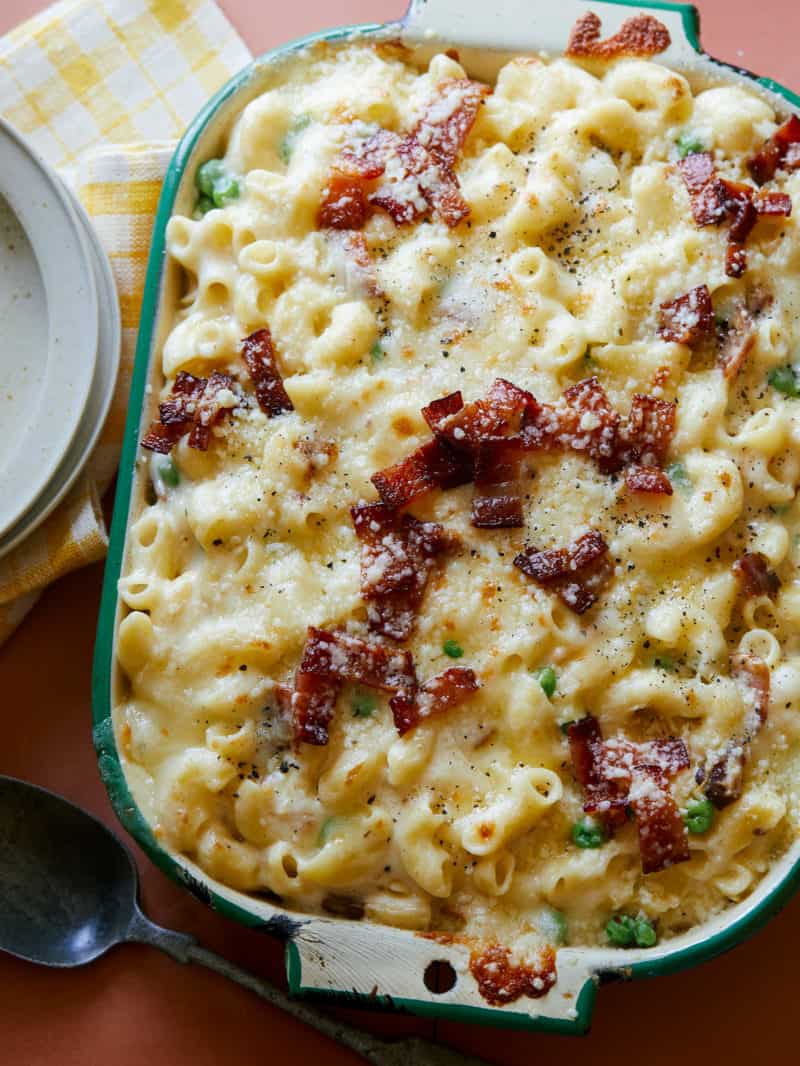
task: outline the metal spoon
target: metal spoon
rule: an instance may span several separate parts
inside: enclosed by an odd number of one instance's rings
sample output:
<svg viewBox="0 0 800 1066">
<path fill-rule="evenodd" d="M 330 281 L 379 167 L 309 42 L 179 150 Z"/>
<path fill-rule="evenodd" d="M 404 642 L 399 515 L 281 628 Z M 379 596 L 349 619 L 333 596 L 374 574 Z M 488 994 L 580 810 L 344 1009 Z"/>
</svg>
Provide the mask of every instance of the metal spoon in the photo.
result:
<svg viewBox="0 0 800 1066">
<path fill-rule="evenodd" d="M 390 1043 L 289 998 L 285 993 L 198 944 L 192 936 L 155 925 L 141 913 L 137 903 L 138 877 L 134 861 L 125 846 L 108 828 L 85 811 L 54 794 L 20 780 L 0 775 L 0 949 L 23 959 L 52 967 L 76 967 L 93 961 L 118 944 L 131 940 L 157 947 L 181 963 L 197 962 L 240 984 L 300 1020 L 380 1066 L 487 1066 L 440 1045 L 416 1037 Z"/>
</svg>

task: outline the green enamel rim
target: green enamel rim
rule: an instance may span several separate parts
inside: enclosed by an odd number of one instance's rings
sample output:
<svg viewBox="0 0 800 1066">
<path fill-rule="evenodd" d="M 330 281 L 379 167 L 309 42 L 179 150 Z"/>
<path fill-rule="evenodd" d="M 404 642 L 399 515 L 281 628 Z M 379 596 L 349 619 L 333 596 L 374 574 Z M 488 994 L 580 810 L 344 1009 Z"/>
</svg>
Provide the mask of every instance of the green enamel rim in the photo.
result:
<svg viewBox="0 0 800 1066">
<path fill-rule="evenodd" d="M 262 64 L 319 41 L 336 41 L 350 36 L 374 34 L 389 28 L 376 23 L 328 30 L 305 37 L 265 54 L 227 83 L 203 108 L 181 139 L 165 177 L 153 231 L 116 493 L 95 648 L 92 685 L 93 735 L 101 776 L 120 821 L 159 869 L 208 903 L 216 912 L 252 928 L 281 933 L 280 923 L 271 923 L 213 891 L 190 875 L 158 842 L 130 793 L 114 738 L 111 699 L 118 580 L 121 572 L 136 458 L 165 253 L 165 232 L 184 171 L 202 133 L 219 108 L 254 77 Z M 506 1028 L 516 1028 L 575 1035 L 589 1031 L 597 984 L 608 978 L 646 977 L 678 972 L 726 952 L 759 929 L 787 903 L 800 886 L 800 859 L 757 907 L 706 940 L 655 959 L 626 964 L 624 952 L 620 952 L 620 968 L 600 974 L 584 983 L 575 1005 L 575 1017 L 570 1020 L 533 1016 L 529 1014 L 386 996 L 378 998 L 345 991 L 333 992 L 302 985 L 302 964 L 297 946 L 289 938 L 286 948 L 287 978 L 291 994 L 353 1006 L 405 1010 L 418 1015 Z M 747 77 L 799 108 L 800 96 L 771 79 L 706 56 L 699 41 L 699 14 L 694 6 L 650 0 L 642 5 L 635 0 L 606 0 L 617 5 L 679 12 L 687 39 L 695 51 L 721 67 Z"/>
</svg>

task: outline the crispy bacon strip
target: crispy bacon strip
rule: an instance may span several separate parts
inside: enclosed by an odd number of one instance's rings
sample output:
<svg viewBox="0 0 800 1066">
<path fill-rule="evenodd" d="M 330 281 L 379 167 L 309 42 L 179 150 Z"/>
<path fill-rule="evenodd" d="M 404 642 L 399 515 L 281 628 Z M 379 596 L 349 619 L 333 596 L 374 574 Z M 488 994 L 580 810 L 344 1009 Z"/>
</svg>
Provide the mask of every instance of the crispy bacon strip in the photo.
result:
<svg viewBox="0 0 800 1066">
<path fill-rule="evenodd" d="M 510 528 L 524 526 L 520 479 L 520 469 L 524 453 L 516 439 L 501 439 L 480 442 L 476 451 L 474 480 L 475 488 L 471 511 L 471 523 L 478 528 Z"/>
<path fill-rule="evenodd" d="M 734 802 L 740 797 L 743 788 L 744 770 L 749 753 L 751 742 L 766 722 L 770 697 L 770 672 L 766 663 L 758 657 L 747 654 L 737 654 L 731 657 L 731 674 L 741 686 L 745 703 L 744 728 L 740 736 L 732 738 L 710 768 L 706 778 L 705 794 L 717 809 L 722 809 Z"/>
<path fill-rule="evenodd" d="M 353 230 L 361 229 L 368 218 L 369 208 L 364 182 L 359 176 L 333 171 L 323 192 L 323 196 L 317 217 L 317 224 L 320 229 Z"/>
<path fill-rule="evenodd" d="M 671 45 L 671 38 L 667 27 L 651 15 L 638 15 L 626 20 L 617 33 L 605 40 L 600 40 L 602 20 L 592 11 L 580 16 L 571 30 L 565 54 L 569 57 L 580 58 L 612 59 L 621 56 L 637 56 L 648 57 L 665 51 Z"/>
<path fill-rule="evenodd" d="M 342 686 L 342 681 L 335 677 L 327 677 L 305 671 L 301 666 L 295 673 L 295 687 L 291 699 L 292 722 L 295 741 L 320 746 L 327 745 L 329 737 L 329 725 L 334 713 L 338 696 Z"/>
<path fill-rule="evenodd" d="M 342 684 L 346 681 L 359 683 L 388 692 L 414 693 L 418 683 L 409 651 L 395 649 L 378 643 L 368 642 L 341 632 L 332 632 L 309 627 L 302 659 L 295 676 L 295 689 L 292 699 L 294 740 L 320 746 L 328 743 L 328 729 Z"/>
<path fill-rule="evenodd" d="M 433 402 L 421 411 L 436 437 L 458 450 L 474 453 L 481 442 L 501 437 L 508 437 L 520 431 L 527 416 L 531 415 L 539 407 L 531 393 L 504 379 L 495 379 L 485 398 L 464 405 L 460 391 Z"/>
<path fill-rule="evenodd" d="M 619 455 L 623 462 L 638 463 L 647 466 L 661 466 L 666 458 L 666 454 L 674 432 L 676 413 L 676 403 L 661 400 L 645 394 L 634 394 L 627 421 L 621 429 Z"/>
<path fill-rule="evenodd" d="M 673 494 L 673 487 L 666 473 L 658 467 L 652 466 L 633 466 L 626 471 L 625 482 L 628 491 L 649 494 L 658 494 L 670 496 Z"/>
<path fill-rule="evenodd" d="M 747 552 L 734 562 L 732 569 L 738 580 L 744 595 L 748 597 L 768 596 L 770 599 L 774 599 L 781 587 L 781 583 L 776 573 L 769 569 L 766 557 L 760 553 Z"/>
<path fill-rule="evenodd" d="M 461 195 L 454 167 L 483 100 L 492 91 L 488 86 L 466 79 L 450 79 L 437 86 L 437 93 L 411 131 L 404 136 L 384 129 L 378 130 L 355 149 L 345 149 L 325 191 L 318 218 L 319 226 L 355 229 L 362 227 L 372 206 L 385 210 L 398 225 L 410 224 L 433 210 L 446 225 L 453 227 L 469 215 L 469 207 Z M 378 182 L 371 191 L 368 183 Z"/>
<path fill-rule="evenodd" d="M 660 319 L 659 334 L 664 340 L 679 343 L 693 347 L 713 335 L 714 325 L 714 316 L 710 293 L 706 285 L 701 285 L 672 301 L 661 303 L 659 310 Z"/>
<path fill-rule="evenodd" d="M 212 427 L 220 423 L 230 412 L 230 407 L 224 403 L 222 394 L 235 392 L 237 383 L 228 375 L 215 370 L 210 376 L 196 406 L 194 422 L 188 441 L 188 446 L 204 451 L 208 449 Z"/>
<path fill-rule="evenodd" d="M 415 498 L 436 488 L 448 489 L 469 482 L 473 476 L 473 464 L 470 457 L 456 451 L 440 440 L 434 439 L 421 446 L 414 452 L 396 464 L 372 475 L 371 479 L 385 504 L 395 508 L 403 507 Z"/>
<path fill-rule="evenodd" d="M 678 166 L 689 194 L 693 216 L 697 226 L 718 225 L 727 220 L 730 224 L 726 257 L 726 273 L 732 277 L 741 277 L 746 267 L 745 241 L 760 215 L 789 215 L 791 211 L 791 199 L 784 194 L 758 194 L 752 186 L 727 180 L 717 176 L 713 159 L 709 152 L 692 154 L 679 162 Z"/>
<path fill-rule="evenodd" d="M 371 630 L 397 640 L 404 640 L 410 635 L 428 580 L 436 559 L 448 546 L 449 540 L 442 526 L 431 522 L 422 522 L 409 515 L 400 515 L 396 510 L 381 503 L 353 506 L 351 513 L 356 534 L 361 542 L 361 594 L 368 603 L 368 622 Z"/>
<path fill-rule="evenodd" d="M 668 779 L 689 766 L 689 756 L 684 742 L 678 738 L 663 738 L 638 744 L 623 738 L 613 738 L 604 742 L 598 721 L 590 715 L 570 725 L 568 736 L 575 774 L 584 791 L 584 810 L 598 817 L 611 829 L 625 823 L 627 806 L 631 808 L 637 820 L 643 873 L 651 873 L 689 859 L 688 838 L 685 826 L 668 787 Z"/>
<path fill-rule="evenodd" d="M 634 772 L 628 800 L 637 822 L 642 870 L 644 874 L 658 872 L 676 864 L 690 859 L 690 854 L 687 830 L 680 812 L 667 784 L 664 773 L 649 767 L 638 767 Z"/>
<path fill-rule="evenodd" d="M 549 946 L 542 948 L 535 963 L 512 963 L 510 949 L 498 943 L 492 943 L 480 949 L 475 949 L 470 955 L 470 972 L 477 983 L 480 995 L 492 1006 L 500 1006 L 513 1002 L 523 995 L 533 998 L 539 998 L 547 994 L 557 981 L 555 950 Z"/>
<path fill-rule="evenodd" d="M 254 386 L 258 403 L 261 408 L 268 417 L 274 417 L 284 412 L 293 410 L 293 405 L 284 387 L 282 378 L 277 366 L 276 355 L 270 330 L 264 327 L 242 340 L 242 357 Z"/>
<path fill-rule="evenodd" d="M 398 734 L 403 735 L 425 718 L 442 713 L 461 704 L 480 688 L 474 671 L 468 668 L 452 667 L 424 683 L 416 693 L 400 692 L 389 700 Z"/>
<path fill-rule="evenodd" d="M 365 235 L 355 230 L 350 229 L 342 231 L 333 231 L 330 236 L 338 239 L 344 255 L 346 280 L 348 287 L 357 288 L 370 297 L 376 297 L 382 295 L 375 264 Z"/>
<path fill-rule="evenodd" d="M 513 561 L 515 566 L 541 586 L 556 592 L 565 604 L 576 613 L 582 614 L 595 603 L 600 592 L 610 578 L 613 568 L 607 557 L 608 547 L 601 534 L 595 530 L 590 530 L 566 547 L 541 551 L 533 547 L 527 548 L 517 555 Z"/>
<path fill-rule="evenodd" d="M 800 153 L 797 149 L 800 144 L 800 120 L 794 113 L 764 144 L 760 150 L 747 164 L 750 174 L 759 186 L 774 178 L 777 169 L 782 167 L 788 170 L 797 169 L 800 164 Z"/>
<path fill-rule="evenodd" d="M 153 422 L 141 443 L 143 447 L 166 455 L 184 434 L 189 433 L 189 446 L 201 450 L 207 450 L 210 438 L 210 429 L 230 413 L 231 407 L 221 402 L 223 391 L 235 392 L 238 388 L 231 377 L 216 371 L 208 378 L 198 378 L 182 370 L 176 377 L 168 399 L 159 405 L 159 418 Z"/>
</svg>

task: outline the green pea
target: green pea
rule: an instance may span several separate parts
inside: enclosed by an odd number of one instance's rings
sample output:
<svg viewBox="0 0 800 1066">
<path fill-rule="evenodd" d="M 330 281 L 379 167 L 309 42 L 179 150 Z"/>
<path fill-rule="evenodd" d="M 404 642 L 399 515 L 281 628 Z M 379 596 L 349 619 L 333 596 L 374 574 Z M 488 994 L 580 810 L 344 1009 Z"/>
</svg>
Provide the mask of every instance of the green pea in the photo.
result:
<svg viewBox="0 0 800 1066">
<path fill-rule="evenodd" d="M 196 220 L 201 219 L 206 213 L 214 208 L 214 202 L 209 196 L 201 195 L 198 199 L 195 205 L 192 216 Z"/>
<path fill-rule="evenodd" d="M 611 918 L 605 927 L 606 935 L 610 943 L 618 947 L 653 947 L 657 942 L 657 935 L 654 924 L 644 916 L 634 917 L 622 913 Z"/>
<path fill-rule="evenodd" d="M 556 945 L 562 945 L 568 942 L 568 923 L 566 917 L 562 912 L 552 908 L 548 908 L 542 912 L 539 924 L 542 932 L 549 942 Z"/>
<path fill-rule="evenodd" d="M 635 919 L 634 928 L 634 934 L 636 945 L 643 948 L 655 946 L 658 939 L 655 927 L 649 919 L 642 917 Z"/>
<path fill-rule="evenodd" d="M 605 829 L 601 824 L 590 818 L 585 818 L 573 825 L 571 832 L 572 840 L 577 847 L 584 849 L 595 849 L 600 847 L 605 843 L 607 838 Z"/>
<path fill-rule="evenodd" d="M 229 203 L 239 198 L 240 194 L 240 189 L 238 181 L 230 175 L 226 173 L 216 180 L 213 187 L 212 198 L 215 206 L 221 208 L 225 206 Z"/>
<path fill-rule="evenodd" d="M 683 159 L 690 155 L 700 153 L 706 151 L 706 146 L 697 136 L 688 132 L 685 132 L 679 136 L 675 142 L 680 158 Z"/>
<path fill-rule="evenodd" d="M 787 396 L 794 398 L 800 397 L 800 383 L 792 366 L 784 366 L 775 368 L 769 372 L 767 379 L 770 386 Z"/>
<path fill-rule="evenodd" d="M 659 656 L 654 659 L 654 666 L 667 672 L 674 673 L 676 669 L 676 665 L 673 659 L 669 656 Z"/>
<path fill-rule="evenodd" d="M 319 830 L 317 838 L 317 845 L 322 847 L 335 837 L 342 829 L 342 819 L 336 816 L 330 816 L 324 820 Z"/>
<path fill-rule="evenodd" d="M 449 657 L 454 659 L 461 658 L 464 654 L 464 650 L 458 642 L 452 639 L 448 639 L 444 643 L 442 647 L 443 652 Z"/>
<path fill-rule="evenodd" d="M 377 362 L 383 360 L 386 354 L 380 341 L 376 340 L 372 345 L 370 349 L 370 354 L 373 360 Z"/>
<path fill-rule="evenodd" d="M 224 163 L 222 159 L 215 158 L 207 161 L 200 166 L 197 170 L 195 180 L 198 190 L 208 198 L 213 197 L 214 185 L 217 180 L 225 175 L 226 171 Z"/>
<path fill-rule="evenodd" d="M 555 692 L 557 687 L 557 674 L 552 666 L 548 665 L 535 671 L 534 675 L 537 679 L 546 696 L 551 699 Z"/>
<path fill-rule="evenodd" d="M 677 461 L 666 467 L 666 472 L 670 482 L 682 492 L 688 495 L 692 493 L 694 487 L 691 478 L 682 462 Z"/>
<path fill-rule="evenodd" d="M 711 801 L 704 796 L 690 802 L 687 806 L 684 815 L 684 822 L 689 832 L 693 834 L 701 834 L 707 832 L 712 826 L 714 819 L 714 808 Z"/>
<path fill-rule="evenodd" d="M 310 125 L 311 121 L 311 116 L 307 114 L 303 114 L 296 119 L 289 128 L 280 143 L 279 150 L 279 155 L 284 164 L 288 164 L 294 149 L 296 141 L 300 133 Z"/>
<path fill-rule="evenodd" d="M 354 717 L 370 718 L 377 706 L 377 702 L 374 696 L 369 693 L 357 693 L 354 697 L 351 704 Z"/>
<path fill-rule="evenodd" d="M 631 916 L 622 914 L 611 918 L 606 925 L 605 929 L 606 935 L 610 943 L 618 947 L 630 947 L 635 943 L 634 920 Z"/>
<path fill-rule="evenodd" d="M 174 462 L 169 456 L 165 458 L 157 464 L 157 473 L 164 485 L 172 488 L 177 487 L 180 481 L 180 474 Z"/>
</svg>

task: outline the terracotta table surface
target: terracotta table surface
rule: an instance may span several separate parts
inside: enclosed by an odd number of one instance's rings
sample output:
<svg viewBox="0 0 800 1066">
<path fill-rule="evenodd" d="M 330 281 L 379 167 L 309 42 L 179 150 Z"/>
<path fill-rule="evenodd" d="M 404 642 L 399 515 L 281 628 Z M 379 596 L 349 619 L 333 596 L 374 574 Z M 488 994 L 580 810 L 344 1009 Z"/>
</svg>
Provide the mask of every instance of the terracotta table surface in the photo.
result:
<svg viewBox="0 0 800 1066">
<path fill-rule="evenodd" d="M 151 949 L 127 945 L 82 971 L 60 972 L 40 969 L 0 955 L 0 1063 L 7 1066 L 173 1066 L 210 1066 L 287 1058 L 293 1063 L 353 1064 L 361 1060 L 221 979 L 199 969 L 183 968 Z M 622 1054 L 654 1066 L 680 1061 L 691 1066 L 711 1060 L 735 1066 L 755 1061 L 795 1061 L 797 980 L 790 944 L 800 942 L 800 899 L 756 937 L 727 956 L 683 975 L 601 989 L 592 1034 L 584 1040 L 498 1031 L 391 1016 L 346 1012 L 366 1027 L 394 1035 L 416 1032 L 433 1035 L 499 1064 L 549 1063 L 565 1055 L 574 1066 L 616 1066 Z M 102 568 L 97 566 L 69 576 L 50 589 L 17 633 L 0 651 L 0 771 L 43 784 L 90 808 L 116 827 L 97 772 L 90 736 L 90 668 Z M 700 0 L 704 45 L 712 54 L 770 75 L 800 92 L 796 42 L 800 37 L 800 2 L 793 0 Z M 283 980 L 282 948 L 275 942 L 218 917 L 168 881 L 139 853 L 145 910 L 157 921 L 196 934 L 204 943 L 261 974 Z M 291 3 L 222 0 L 223 7 L 254 53 L 325 26 L 397 17 L 405 7 L 403 0 L 295 0 Z M 0 34 L 45 5 L 39 0 L 0 0 Z"/>
</svg>

